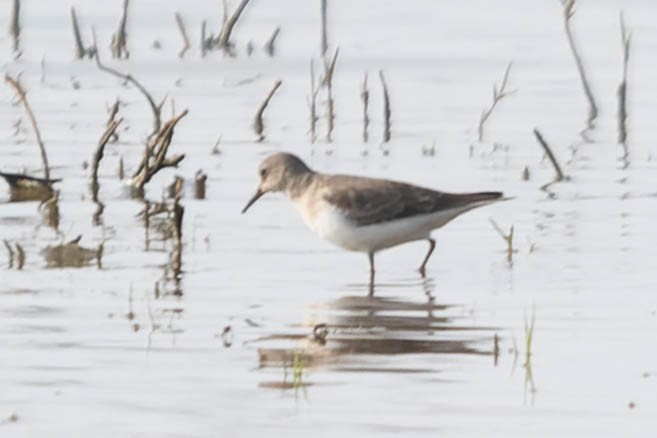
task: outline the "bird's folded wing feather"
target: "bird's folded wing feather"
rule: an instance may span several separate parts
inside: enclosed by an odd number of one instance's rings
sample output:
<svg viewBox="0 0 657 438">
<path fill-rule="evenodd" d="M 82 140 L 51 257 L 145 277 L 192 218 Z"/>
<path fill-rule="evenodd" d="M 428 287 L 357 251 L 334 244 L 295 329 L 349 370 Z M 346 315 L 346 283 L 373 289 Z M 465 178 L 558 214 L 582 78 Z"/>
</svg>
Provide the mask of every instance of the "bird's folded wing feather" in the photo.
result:
<svg viewBox="0 0 657 438">
<path fill-rule="evenodd" d="M 329 176 L 332 180 L 330 185 L 332 189 L 326 194 L 325 199 L 339 209 L 358 225 L 363 226 L 404 218 L 416 215 L 433 213 L 439 211 L 462 207 L 475 202 L 496 198 L 498 194 L 488 193 L 458 194 L 446 193 L 412 185 L 393 181 L 347 176 Z"/>
</svg>

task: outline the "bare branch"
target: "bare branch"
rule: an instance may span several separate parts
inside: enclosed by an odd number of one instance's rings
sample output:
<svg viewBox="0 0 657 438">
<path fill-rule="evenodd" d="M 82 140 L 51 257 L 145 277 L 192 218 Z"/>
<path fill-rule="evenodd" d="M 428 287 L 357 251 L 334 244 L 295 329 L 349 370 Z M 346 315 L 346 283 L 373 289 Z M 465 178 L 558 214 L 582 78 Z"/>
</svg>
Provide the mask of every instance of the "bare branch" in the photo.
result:
<svg viewBox="0 0 657 438">
<path fill-rule="evenodd" d="M 517 90 L 506 91 L 510 70 L 512 66 L 512 61 L 507 66 L 499 90 L 496 83 L 493 86 L 493 102 L 489 108 L 483 110 L 480 119 L 478 130 L 478 141 L 483 142 L 484 126 L 498 103 L 503 99 L 513 94 Z"/>
<path fill-rule="evenodd" d="M 161 104 L 156 106 L 155 102 L 149 92 L 144 88 L 142 84 L 129 74 L 122 73 L 101 63 L 97 47 L 97 43 L 95 29 L 92 29 L 94 48 L 94 54 L 96 63 L 100 70 L 104 71 L 127 82 L 132 83 L 144 96 L 147 100 L 150 107 L 153 113 L 154 120 L 153 125 L 153 132 L 151 136 L 161 129 Z"/>
<path fill-rule="evenodd" d="M 384 124 L 383 139 L 383 143 L 387 143 L 391 138 L 391 120 L 390 122 L 391 115 L 389 95 L 387 85 L 385 80 L 384 75 L 382 70 L 379 70 L 379 76 L 383 90 L 384 110 Z"/>
<path fill-rule="evenodd" d="M 23 105 L 32 125 L 40 151 L 43 165 L 44 177 L 46 181 L 50 181 L 50 173 L 47 156 L 44 143 L 43 143 L 36 119 L 26 98 L 26 93 L 18 81 L 7 74 L 5 76 L 5 80 L 13 89 L 20 101 Z"/>
<path fill-rule="evenodd" d="M 564 22 L 565 30 L 569 45 L 576 63 L 584 91 L 589 103 L 589 125 L 598 116 L 598 108 L 585 71 L 584 64 L 578 50 L 571 30 L 570 21 L 574 14 L 575 13 L 574 8 L 576 0 L 561 0 L 563 8 Z"/>
<path fill-rule="evenodd" d="M 254 132 L 258 135 L 258 142 L 263 141 L 265 138 L 263 134 L 264 130 L 263 114 L 266 108 L 274 94 L 281 85 L 283 81 L 279 80 L 275 82 L 273 87 L 257 109 L 254 120 L 253 125 Z"/>
<path fill-rule="evenodd" d="M 175 20 L 184 42 L 183 48 L 181 50 L 178 54 L 179 58 L 183 58 L 185 54 L 190 48 L 190 44 L 188 36 L 183 22 L 182 17 L 179 12 L 175 12 Z"/>
<path fill-rule="evenodd" d="M 534 131 L 533 131 L 539 143 L 543 148 L 545 152 L 553 166 L 556 172 L 556 176 L 555 181 L 561 181 L 565 178 L 563 173 L 551 149 L 539 131 L 535 127 Z"/>
<path fill-rule="evenodd" d="M 327 130 L 326 141 L 330 143 L 332 140 L 332 133 L 334 129 L 335 116 L 334 101 L 332 93 L 332 81 L 339 52 L 339 47 L 337 47 L 329 64 L 326 57 L 323 58 L 324 64 L 324 76 L 321 84 L 326 87 L 327 93 Z"/>
</svg>

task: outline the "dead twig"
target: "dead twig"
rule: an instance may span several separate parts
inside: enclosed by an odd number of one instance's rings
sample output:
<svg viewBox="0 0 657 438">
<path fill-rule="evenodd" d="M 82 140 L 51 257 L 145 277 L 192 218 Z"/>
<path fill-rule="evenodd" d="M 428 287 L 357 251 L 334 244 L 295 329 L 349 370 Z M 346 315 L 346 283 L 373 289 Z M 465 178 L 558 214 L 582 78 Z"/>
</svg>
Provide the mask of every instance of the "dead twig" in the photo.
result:
<svg viewBox="0 0 657 438">
<path fill-rule="evenodd" d="M 370 119 L 368 114 L 369 98 L 369 91 L 367 83 L 368 81 L 368 76 L 366 72 L 362 84 L 360 96 L 363 103 L 363 128 L 362 135 L 364 144 L 368 142 L 368 128 L 370 123 Z"/>
<path fill-rule="evenodd" d="M 229 55 L 233 55 L 233 44 L 230 40 L 231 35 L 242 13 L 249 2 L 249 0 L 241 0 L 241 2 L 230 17 L 224 20 L 223 25 L 216 40 L 216 45 Z"/>
<path fill-rule="evenodd" d="M 138 193 L 142 193 L 145 184 L 149 182 L 153 176 L 163 168 L 172 167 L 176 167 L 184 159 L 185 155 L 180 154 L 167 158 L 167 153 L 173 137 L 174 129 L 178 122 L 189 113 L 186 108 L 183 112 L 167 121 L 158 132 L 149 139 L 146 146 L 144 156 L 140 165 L 133 175 L 129 185 L 137 189 Z"/>
<path fill-rule="evenodd" d="M 98 175 L 99 166 L 104 154 L 104 150 L 106 145 L 115 134 L 116 131 L 123 119 L 116 120 L 111 120 L 108 124 L 98 143 L 96 150 L 92 159 L 90 188 L 92 200 L 97 206 L 97 208 L 93 215 L 93 223 L 98 226 L 101 222 L 101 217 L 104 210 L 104 204 L 99 201 L 98 194 L 99 190 Z"/>
<path fill-rule="evenodd" d="M 97 66 L 100 70 L 110 74 L 134 85 L 145 97 L 153 114 L 154 119 L 153 126 L 153 131 L 149 138 L 160 130 L 161 126 L 161 110 L 164 100 L 158 105 L 156 104 L 151 95 L 140 82 L 135 79 L 132 75 L 122 73 L 112 68 L 106 66 L 101 62 L 97 48 L 97 43 L 95 29 L 92 29 L 94 48 L 94 54 Z"/>
<path fill-rule="evenodd" d="M 119 59 L 125 59 L 129 58 L 129 53 L 127 49 L 127 35 L 126 31 L 129 0 L 124 0 L 123 4 L 122 13 L 116 33 L 112 37 L 112 41 L 110 46 L 113 57 Z"/>
<path fill-rule="evenodd" d="M 579 74 L 586 97 L 589 102 L 589 116 L 588 121 L 590 126 L 598 114 L 598 108 L 586 74 L 585 68 L 574 39 L 571 28 L 571 19 L 575 13 L 574 8 L 576 0 L 561 0 L 563 8 L 564 23 L 567 39 L 578 69 Z"/>
<path fill-rule="evenodd" d="M 190 48 L 190 43 L 182 17 L 179 12 L 175 12 L 174 17 L 183 40 L 183 46 L 178 55 L 179 58 L 183 58 L 185 54 Z"/>
<path fill-rule="evenodd" d="M 279 34 L 281 29 L 279 25 L 274 31 L 266 43 L 264 47 L 266 52 L 268 56 L 273 57 L 275 54 L 275 41 Z"/>
<path fill-rule="evenodd" d="M 483 110 L 480 119 L 478 129 L 478 138 L 479 142 L 483 142 L 484 130 L 484 126 L 498 103 L 503 99 L 513 94 L 516 90 L 506 91 L 510 70 L 512 66 L 512 62 L 509 62 L 506 69 L 499 90 L 496 83 L 493 86 L 493 102 L 489 108 Z"/>
<path fill-rule="evenodd" d="M 308 103 L 310 112 L 310 125 L 311 143 L 315 142 L 317 138 L 316 131 L 316 126 L 318 119 L 316 105 L 316 101 L 317 95 L 319 91 L 319 87 L 316 87 L 315 82 L 314 63 L 311 58 L 310 67 L 310 95 Z"/>
<path fill-rule="evenodd" d="M 324 57 L 328 49 L 327 26 L 327 0 L 321 0 L 321 55 Z"/>
<path fill-rule="evenodd" d="M 625 25 L 623 13 L 620 13 L 621 42 L 623 57 L 623 61 L 622 80 L 618 88 L 617 94 L 618 96 L 618 142 L 624 144 L 626 143 L 627 137 L 627 108 L 626 104 L 627 96 L 627 84 L 628 66 L 630 53 L 631 35 L 627 30 Z"/>
<path fill-rule="evenodd" d="M 76 59 L 83 59 L 86 55 L 93 56 L 93 48 L 89 49 L 85 48 L 81 35 L 75 7 L 72 6 L 70 9 L 71 18 L 74 37 L 75 43 L 75 51 Z"/>
<path fill-rule="evenodd" d="M 489 219 L 490 222 L 499 235 L 504 239 L 507 244 L 507 261 L 511 266 L 513 263 L 513 255 L 516 251 L 513 247 L 514 226 L 512 225 L 508 234 L 504 233 L 504 232 L 501 228 L 493 219 Z"/>
<path fill-rule="evenodd" d="M 383 92 L 384 110 L 384 122 L 383 139 L 383 143 L 389 142 L 391 138 L 391 117 L 390 102 L 388 90 L 384 75 L 382 70 L 379 71 L 379 76 L 381 83 Z"/>
<path fill-rule="evenodd" d="M 13 42 L 13 52 L 18 55 L 21 28 L 20 27 L 20 0 L 13 0 L 13 4 L 9 32 L 12 38 Z"/>
<path fill-rule="evenodd" d="M 43 143 L 36 119 L 27 100 L 25 91 L 19 82 L 7 74 L 5 76 L 5 80 L 13 89 L 20 101 L 22 103 L 34 130 L 37 142 L 40 149 L 43 166 L 44 178 L 46 181 L 50 182 L 50 173 L 47 156 L 44 143 Z"/>
<path fill-rule="evenodd" d="M 327 118 L 327 131 L 326 140 L 328 143 L 332 142 L 332 135 L 334 128 L 335 116 L 334 101 L 332 91 L 333 78 L 339 52 L 339 46 L 335 51 L 333 56 L 330 62 L 328 62 L 326 57 L 323 58 L 324 62 L 324 76 L 322 80 L 322 85 L 326 88 L 327 94 L 327 110 L 326 114 Z"/>
<path fill-rule="evenodd" d="M 555 181 L 562 181 L 565 177 L 551 149 L 548 144 L 544 139 L 540 132 L 535 128 L 533 132 L 536 137 L 538 142 L 543 148 L 550 161 L 555 169 L 556 173 Z"/>
<path fill-rule="evenodd" d="M 276 81 L 276 82 L 263 101 L 262 101 L 257 110 L 254 118 L 253 127 L 254 131 L 258 137 L 259 142 L 263 141 L 265 138 L 263 134 L 264 133 L 264 129 L 263 114 L 266 108 L 274 94 L 282 84 L 281 80 Z"/>
</svg>

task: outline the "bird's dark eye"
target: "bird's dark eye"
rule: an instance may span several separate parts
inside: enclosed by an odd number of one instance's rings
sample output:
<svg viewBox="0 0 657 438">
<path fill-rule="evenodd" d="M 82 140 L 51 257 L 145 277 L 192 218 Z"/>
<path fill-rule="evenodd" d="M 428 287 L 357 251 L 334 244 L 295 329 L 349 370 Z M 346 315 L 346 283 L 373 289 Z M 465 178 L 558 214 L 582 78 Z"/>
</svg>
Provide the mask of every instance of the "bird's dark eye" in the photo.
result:
<svg viewBox="0 0 657 438">
<path fill-rule="evenodd" d="M 260 170 L 260 174 L 261 178 L 265 178 L 267 174 L 267 170 L 268 169 L 264 168 Z"/>
</svg>

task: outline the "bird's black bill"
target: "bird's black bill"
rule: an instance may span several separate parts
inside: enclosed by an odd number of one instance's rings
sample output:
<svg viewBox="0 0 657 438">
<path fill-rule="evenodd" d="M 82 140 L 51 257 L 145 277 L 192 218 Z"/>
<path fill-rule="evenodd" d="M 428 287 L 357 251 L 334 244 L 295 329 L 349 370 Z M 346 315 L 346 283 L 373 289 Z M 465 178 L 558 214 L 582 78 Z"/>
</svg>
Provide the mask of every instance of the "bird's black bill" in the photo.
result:
<svg viewBox="0 0 657 438">
<path fill-rule="evenodd" d="M 259 189 L 258 189 L 252 198 L 251 198 L 243 209 L 241 213 L 244 214 L 251 206 L 253 204 L 265 193 Z"/>
</svg>

